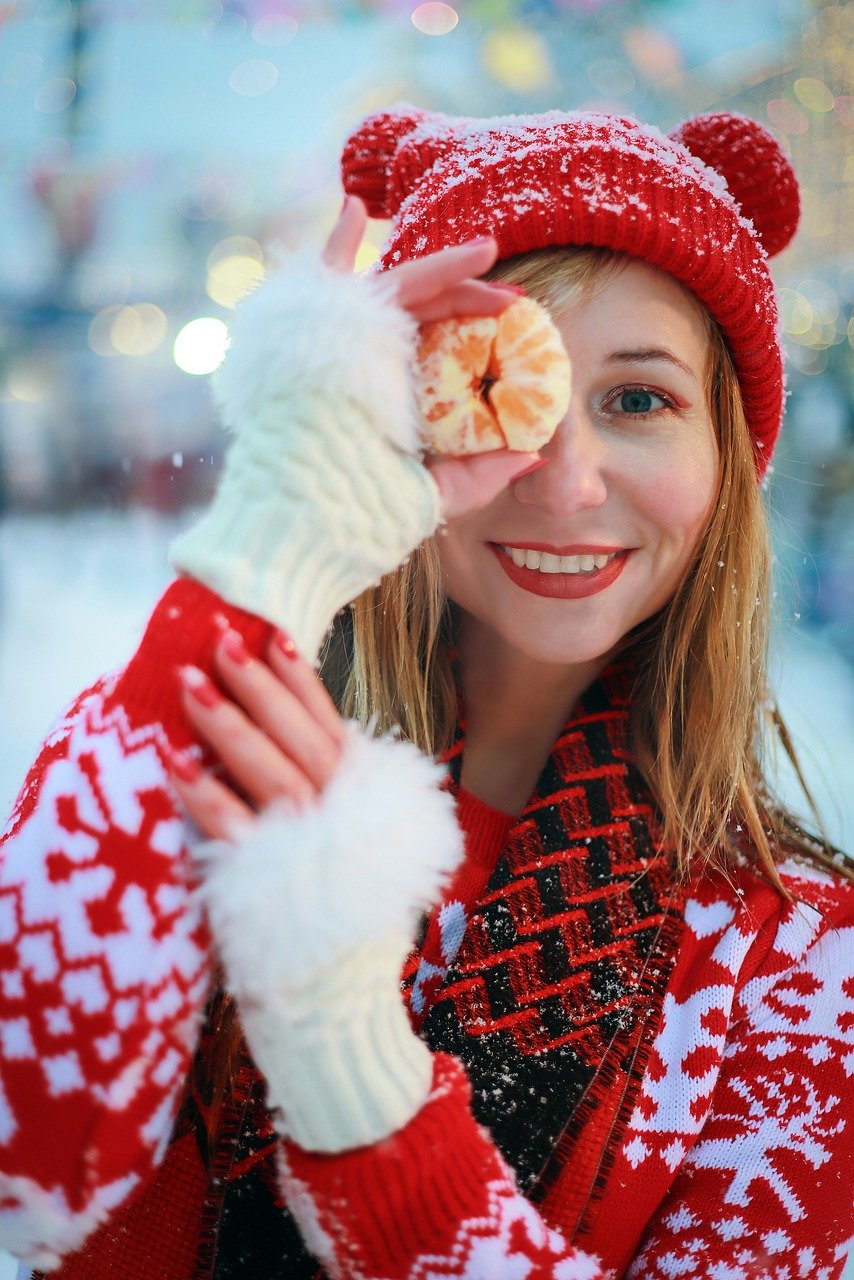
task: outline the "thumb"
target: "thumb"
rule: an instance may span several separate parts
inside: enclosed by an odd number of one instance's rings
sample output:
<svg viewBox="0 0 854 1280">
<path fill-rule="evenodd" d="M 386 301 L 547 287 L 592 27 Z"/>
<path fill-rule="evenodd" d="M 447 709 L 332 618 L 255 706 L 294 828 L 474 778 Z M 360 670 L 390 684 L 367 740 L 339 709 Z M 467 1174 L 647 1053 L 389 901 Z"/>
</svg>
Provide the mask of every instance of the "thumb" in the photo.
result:
<svg viewBox="0 0 854 1280">
<path fill-rule="evenodd" d="M 484 453 L 458 457 L 443 457 L 426 464 L 440 492 L 443 516 L 447 519 L 465 515 L 483 508 L 513 480 L 543 465 L 548 461 L 536 452 L 521 452 L 502 449 Z"/>
</svg>

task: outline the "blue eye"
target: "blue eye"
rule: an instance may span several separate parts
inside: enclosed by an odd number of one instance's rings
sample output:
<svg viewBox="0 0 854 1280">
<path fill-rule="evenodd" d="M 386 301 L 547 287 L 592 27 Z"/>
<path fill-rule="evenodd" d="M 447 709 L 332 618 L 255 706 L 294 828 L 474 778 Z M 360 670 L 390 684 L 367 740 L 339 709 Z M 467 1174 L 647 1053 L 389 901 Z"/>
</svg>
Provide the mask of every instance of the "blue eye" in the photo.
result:
<svg viewBox="0 0 854 1280">
<path fill-rule="evenodd" d="M 652 403 L 653 400 L 657 400 L 663 405 L 665 403 L 662 397 L 648 390 L 639 388 L 625 390 L 619 394 L 618 400 L 622 412 L 635 416 L 646 416 L 650 413 L 658 411 Z"/>
</svg>

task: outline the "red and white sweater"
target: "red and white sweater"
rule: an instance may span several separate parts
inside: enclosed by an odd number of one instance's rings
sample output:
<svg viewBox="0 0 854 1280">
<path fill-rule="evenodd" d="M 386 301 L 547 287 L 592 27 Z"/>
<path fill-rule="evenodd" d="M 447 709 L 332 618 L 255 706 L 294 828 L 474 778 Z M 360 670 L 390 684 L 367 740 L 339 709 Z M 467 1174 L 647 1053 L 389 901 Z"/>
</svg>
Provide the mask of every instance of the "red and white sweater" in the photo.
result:
<svg viewBox="0 0 854 1280">
<path fill-rule="evenodd" d="M 745 868 L 731 878 L 698 874 L 687 897 L 685 934 L 640 1092 L 593 1228 L 583 1240 L 568 1241 L 562 1232 L 560 1179 L 537 1210 L 518 1192 L 512 1172 L 470 1113 L 466 1075 L 454 1058 L 436 1054 L 432 1094 L 405 1128 L 379 1144 L 338 1155 L 314 1155 L 284 1141 L 280 1146 L 281 1183 L 308 1246 L 335 1277 L 567 1280 L 583 1277 L 838 1278 L 854 1223 L 854 885 L 789 862 L 782 874 L 801 902 L 793 908 Z M 79 697 L 46 740 L 28 776 L 5 834 L 0 872 L 0 1244 L 37 1267 L 52 1268 L 152 1182 L 169 1141 L 179 1096 L 198 1036 L 212 970 L 209 933 L 193 893 L 186 829 L 164 767 L 164 745 L 183 747 L 192 739 L 178 701 L 175 668 L 188 661 L 210 671 L 218 615 L 225 615 L 255 653 L 262 651 L 270 628 L 191 581 L 179 580 L 161 598 L 132 662 Z M 422 958 L 439 970 L 482 883 L 503 832 L 500 816 L 466 797 L 469 855 L 429 927 Z"/>
</svg>

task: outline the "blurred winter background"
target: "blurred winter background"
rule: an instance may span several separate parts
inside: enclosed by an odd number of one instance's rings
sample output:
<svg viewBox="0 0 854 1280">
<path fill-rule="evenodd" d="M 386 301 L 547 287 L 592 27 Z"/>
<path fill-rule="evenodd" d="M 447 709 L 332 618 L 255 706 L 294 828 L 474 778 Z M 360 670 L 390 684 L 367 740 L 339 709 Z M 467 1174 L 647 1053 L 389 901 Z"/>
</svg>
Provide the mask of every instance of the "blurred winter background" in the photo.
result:
<svg viewBox="0 0 854 1280">
<path fill-rule="evenodd" d="M 854 8 L 796 0 L 461 0 L 453 4 L 374 0 L 0 0 L 0 802 L 7 811 L 31 756 L 60 705 L 99 673 L 125 661 L 168 574 L 164 550 L 173 533 L 212 492 L 224 443 L 211 409 L 205 377 L 220 360 L 232 306 L 264 272 L 271 244 L 321 240 L 341 204 L 336 165 L 342 141 L 360 116 L 400 98 L 444 112 L 478 115 L 574 107 L 626 111 L 668 129 L 688 114 L 717 108 L 744 112 L 767 124 L 792 159 L 803 187 L 803 222 L 797 241 L 775 261 L 790 368 L 787 420 L 769 489 L 778 564 L 774 670 L 780 697 L 833 840 L 854 849 L 854 354 L 852 220 L 854 109 L 850 78 Z M 375 222 L 360 266 L 375 257 L 385 229 Z M 780 783 L 796 809 L 805 810 L 790 773 Z"/>
</svg>

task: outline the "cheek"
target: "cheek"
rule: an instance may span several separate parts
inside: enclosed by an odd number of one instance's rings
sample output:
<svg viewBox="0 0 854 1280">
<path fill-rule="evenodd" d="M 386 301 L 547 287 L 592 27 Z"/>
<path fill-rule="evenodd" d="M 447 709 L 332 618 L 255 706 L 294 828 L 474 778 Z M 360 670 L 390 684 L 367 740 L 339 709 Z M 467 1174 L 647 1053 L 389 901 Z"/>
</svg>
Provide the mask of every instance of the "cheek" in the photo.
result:
<svg viewBox="0 0 854 1280">
<path fill-rule="evenodd" d="M 635 490 L 636 500 L 648 520 L 655 524 L 663 536 L 679 543 L 689 542 L 693 545 L 705 524 L 714 502 L 717 486 L 718 453 L 713 441 L 704 441 L 704 448 L 688 451 L 673 459 L 666 468 L 656 468 L 644 475 L 638 475 Z"/>
<path fill-rule="evenodd" d="M 643 506 L 647 516 L 664 535 L 679 540 L 695 536 L 703 525 L 710 510 L 714 492 L 713 485 L 706 483 L 691 485 L 685 484 L 684 480 L 678 483 L 654 482 L 644 493 Z"/>
</svg>

